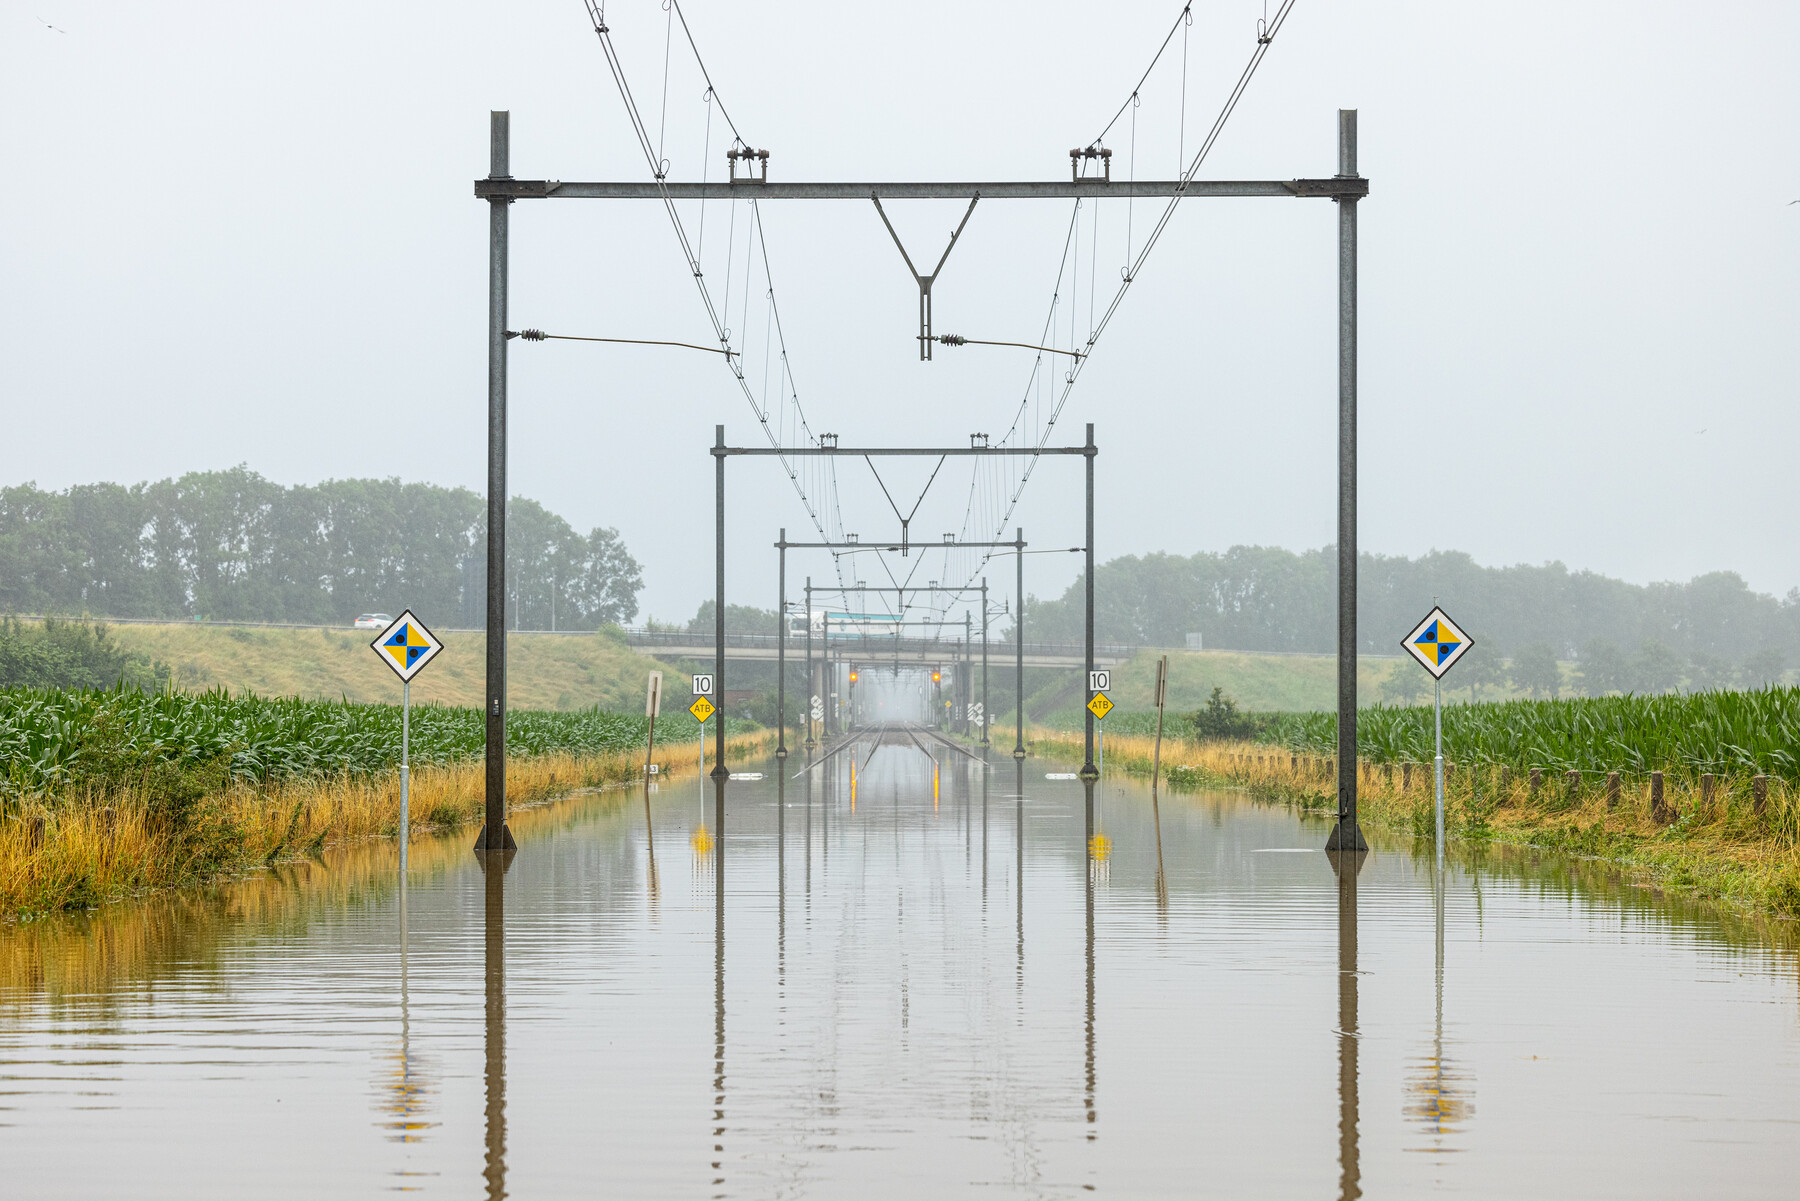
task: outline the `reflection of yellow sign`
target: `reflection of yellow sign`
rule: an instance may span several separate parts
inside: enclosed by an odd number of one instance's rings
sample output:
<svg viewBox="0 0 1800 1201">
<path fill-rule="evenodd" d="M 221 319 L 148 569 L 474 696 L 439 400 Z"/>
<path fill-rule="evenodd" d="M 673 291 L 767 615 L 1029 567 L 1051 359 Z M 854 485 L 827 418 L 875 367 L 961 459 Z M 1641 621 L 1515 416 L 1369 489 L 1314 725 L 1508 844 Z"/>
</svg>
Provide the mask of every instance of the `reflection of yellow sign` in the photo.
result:
<svg viewBox="0 0 1800 1201">
<path fill-rule="evenodd" d="M 689 706 L 689 710 L 698 721 L 705 722 L 714 713 L 715 707 L 706 696 L 700 696 Z"/>
<path fill-rule="evenodd" d="M 1111 849 L 1110 840 L 1102 833 L 1098 833 L 1090 840 L 1089 849 L 1090 857 L 1096 861 L 1104 862 L 1110 857 Z"/>
<path fill-rule="evenodd" d="M 1097 719 L 1103 719 L 1115 706 L 1104 693 L 1096 693 L 1092 700 L 1088 703 L 1087 707 Z"/>
<path fill-rule="evenodd" d="M 713 839 L 703 824 L 693 831 L 690 841 L 697 856 L 704 857 L 711 852 L 713 845 Z"/>
</svg>

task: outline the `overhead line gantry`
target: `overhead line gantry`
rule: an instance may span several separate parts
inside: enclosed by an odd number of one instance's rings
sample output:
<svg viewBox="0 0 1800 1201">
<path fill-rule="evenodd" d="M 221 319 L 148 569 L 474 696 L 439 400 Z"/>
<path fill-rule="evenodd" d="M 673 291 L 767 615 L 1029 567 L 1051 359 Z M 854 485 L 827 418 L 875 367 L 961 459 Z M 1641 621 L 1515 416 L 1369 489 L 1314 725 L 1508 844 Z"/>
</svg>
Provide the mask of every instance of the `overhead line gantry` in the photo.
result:
<svg viewBox="0 0 1800 1201">
<path fill-rule="evenodd" d="M 505 822 L 505 542 L 508 325 L 509 205 L 523 199 L 602 199 L 659 201 L 667 205 L 682 199 L 833 200 L 924 199 L 1215 198 L 1238 197 L 1324 198 L 1339 204 L 1338 781 L 1338 819 L 1327 849 L 1364 850 L 1356 814 L 1356 575 L 1357 202 L 1368 194 L 1369 182 L 1357 173 L 1357 112 L 1338 111 L 1339 171 L 1333 177 L 1258 181 L 1115 181 L 1106 176 L 1082 177 L 1076 152 L 1069 180 L 954 182 L 788 182 L 767 180 L 767 158 L 759 158 L 760 174 L 714 182 L 525 180 L 512 178 L 510 163 L 510 113 L 490 113 L 490 175 L 474 182 L 475 196 L 490 203 L 489 422 L 486 741 L 486 820 L 476 848 L 497 850 L 512 843 Z M 1086 454 L 1089 478 L 1087 591 L 1089 664 L 1091 670 L 1093 588 L 1092 437 L 1086 449 L 1018 446 L 841 451 L 835 446 L 726 448 L 721 427 L 714 453 L 719 484 L 718 601 L 718 675 L 722 680 L 724 651 L 723 482 L 725 458 L 732 455 L 870 454 L 995 455 Z M 720 722 L 716 774 L 725 773 L 723 726 Z M 1092 772 L 1092 725 L 1089 721 L 1087 775 Z M 1263 36 L 1251 71 L 1269 39 Z M 1249 78 L 1246 71 L 1231 104 Z"/>
</svg>

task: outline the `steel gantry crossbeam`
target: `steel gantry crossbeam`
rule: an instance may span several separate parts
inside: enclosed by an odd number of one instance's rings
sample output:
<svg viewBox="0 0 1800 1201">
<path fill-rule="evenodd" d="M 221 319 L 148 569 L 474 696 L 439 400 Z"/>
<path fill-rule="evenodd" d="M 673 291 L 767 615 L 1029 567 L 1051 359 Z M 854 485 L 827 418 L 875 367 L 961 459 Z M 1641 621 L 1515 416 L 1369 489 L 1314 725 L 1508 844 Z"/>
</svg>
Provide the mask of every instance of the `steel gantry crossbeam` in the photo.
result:
<svg viewBox="0 0 1800 1201">
<path fill-rule="evenodd" d="M 880 182 L 754 181 L 741 178 L 733 182 L 574 182 L 514 179 L 507 175 L 474 180 L 475 197 L 498 202 L 531 199 L 701 200 L 705 199 L 810 200 L 935 199 L 1199 198 L 1360 198 L 1368 194 L 1368 180 L 1355 176 L 1275 181 L 1191 181 L 1184 186 L 1178 181 L 1111 181 L 1099 179 L 1040 181 L 940 182 Z"/>
<path fill-rule="evenodd" d="M 869 458 L 899 455 L 927 455 L 1042 454 L 1083 456 L 1085 471 L 1086 503 L 1086 546 L 1070 549 L 1086 553 L 1085 668 L 1091 681 L 1094 664 L 1093 582 L 1094 558 L 1094 465 L 1097 454 L 1093 423 L 1087 423 L 1085 443 L 1081 446 L 1046 447 L 1034 452 L 1020 448 L 991 448 L 980 446 L 937 448 L 877 448 L 839 449 L 833 436 L 827 435 L 831 443 L 785 451 L 772 447 L 733 447 L 726 444 L 724 424 L 715 425 L 715 442 L 710 451 L 715 460 L 716 575 L 714 687 L 723 698 L 726 653 L 725 544 L 726 540 L 725 463 L 734 456 L 813 455 L 853 454 Z M 883 550 L 885 545 L 854 542 L 789 543 L 783 529 L 776 546 L 781 556 L 779 610 L 783 615 L 778 643 L 778 659 L 785 666 L 785 553 L 790 548 L 829 549 L 841 554 L 854 550 Z M 1021 531 L 1012 541 L 951 542 L 919 545 L 1012 550 L 1023 559 L 1024 545 Z M 715 729 L 715 779 L 728 778 L 723 714 Z M 1093 721 L 1091 710 L 1087 722 L 1087 759 L 1081 773 L 1088 778 L 1097 777 L 1093 754 Z M 807 586 L 809 611 L 808 635 L 810 663 L 810 596 L 813 589 L 809 580 Z M 1022 726 L 1017 753 L 1022 753 Z M 891 549 L 898 551 L 903 544 L 897 543 Z M 777 735 L 783 746 L 785 735 Z"/>
<path fill-rule="evenodd" d="M 750 198 L 772 200 L 1166 198 L 1170 200 L 1236 197 L 1324 198 L 1339 205 L 1338 821 L 1327 844 L 1332 849 L 1366 850 L 1356 822 L 1356 546 L 1357 203 L 1369 194 L 1369 181 L 1357 173 L 1357 111 L 1338 111 L 1339 169 L 1334 177 L 1252 181 L 1114 181 L 1106 178 L 965 182 L 792 182 L 740 179 L 719 182 L 526 180 L 513 178 L 510 166 L 510 113 L 490 113 L 490 171 L 474 183 L 474 196 L 489 203 L 488 508 L 486 692 L 486 820 L 476 848 L 497 850 L 512 843 L 505 822 L 505 535 L 508 329 L 509 206 L 519 200 L 584 199 L 659 201 Z M 1077 449 L 998 447 L 884 451 L 905 454 L 996 454 L 1085 453 Z M 731 454 L 874 453 L 830 448 L 770 448 L 732 448 Z M 1087 591 L 1089 603 L 1088 644 L 1092 646 L 1092 512 L 1090 484 Z M 1092 771 L 1092 725 L 1089 721 L 1086 775 Z M 717 773 L 725 773 L 721 722 Z M 724 611 L 721 591 L 719 619 L 722 669 Z M 724 453 L 717 460 L 722 495 Z"/>
</svg>

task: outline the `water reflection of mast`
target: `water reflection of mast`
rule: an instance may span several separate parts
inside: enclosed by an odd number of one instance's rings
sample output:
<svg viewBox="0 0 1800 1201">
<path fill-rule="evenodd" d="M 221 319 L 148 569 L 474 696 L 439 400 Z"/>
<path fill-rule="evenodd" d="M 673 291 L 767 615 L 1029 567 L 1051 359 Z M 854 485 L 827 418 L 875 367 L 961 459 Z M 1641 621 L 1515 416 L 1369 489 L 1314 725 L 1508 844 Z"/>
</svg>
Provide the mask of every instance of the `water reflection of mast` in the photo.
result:
<svg viewBox="0 0 1800 1201">
<path fill-rule="evenodd" d="M 1095 1104 L 1096 1076 L 1095 1037 L 1095 893 L 1096 871 L 1092 867 L 1086 872 L 1085 905 L 1086 936 L 1085 941 L 1085 976 L 1086 992 L 1085 1015 L 1085 1107 L 1089 1141 L 1093 1141 L 1098 1134 L 1094 1128 L 1097 1118 Z M 1085 782 L 1089 814 L 1093 812 L 1096 781 L 1088 778 Z M 1088 846 L 1092 850 L 1095 841 L 1090 836 Z"/>
<path fill-rule="evenodd" d="M 1017 959 L 1016 980 L 1018 988 L 1022 990 L 1024 946 L 1023 929 L 1024 864 L 1025 856 L 1025 829 L 1023 817 L 1023 760 L 1016 758 L 1015 827 L 1016 861 L 1015 876 L 1017 947 Z"/>
<path fill-rule="evenodd" d="M 505 1108 L 505 962 L 504 939 L 504 877 L 516 852 L 512 850 L 478 852 L 484 874 L 485 964 L 485 1044 L 486 1156 L 484 1170 L 488 1197 L 494 1201 L 506 1197 L 505 1180 L 506 1129 Z"/>
<path fill-rule="evenodd" d="M 1338 999 L 1341 1201 L 1353 1201 L 1361 1196 L 1359 1143 L 1357 969 L 1357 877 L 1367 857 L 1367 851 L 1327 851 L 1338 881 L 1339 926 Z"/>
<path fill-rule="evenodd" d="M 811 862 L 813 845 L 812 830 L 812 817 L 813 761 L 809 737 L 808 768 L 804 774 L 806 780 L 804 797 L 805 809 L 805 864 L 804 881 L 809 914 L 810 906 Z"/>
<path fill-rule="evenodd" d="M 725 884 L 724 865 L 726 834 L 724 821 L 726 778 L 715 777 L 715 825 L 717 836 L 714 845 L 715 894 L 715 1071 L 713 1085 L 715 1100 L 714 1152 L 720 1157 L 711 1163 L 716 1173 L 712 1183 L 715 1188 L 725 1183 L 722 1173 L 725 1102 L 726 1045 L 725 1010 Z"/>
<path fill-rule="evenodd" d="M 777 782 L 778 844 L 778 978 L 784 979 L 785 955 L 785 773 L 778 770 L 776 774 Z"/>
<path fill-rule="evenodd" d="M 988 748 L 984 746 L 982 750 L 981 783 L 981 826 L 983 855 L 981 869 L 983 915 L 985 920 L 987 897 L 988 875 L 988 829 L 989 769 L 987 761 Z"/>
</svg>

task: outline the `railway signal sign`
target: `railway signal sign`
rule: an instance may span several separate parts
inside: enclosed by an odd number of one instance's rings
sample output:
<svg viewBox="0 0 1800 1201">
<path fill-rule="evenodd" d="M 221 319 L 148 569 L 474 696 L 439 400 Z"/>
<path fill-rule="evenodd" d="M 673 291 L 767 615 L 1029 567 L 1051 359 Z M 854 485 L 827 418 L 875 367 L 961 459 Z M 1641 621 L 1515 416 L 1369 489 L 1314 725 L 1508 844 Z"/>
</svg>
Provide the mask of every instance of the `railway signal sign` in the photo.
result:
<svg viewBox="0 0 1800 1201">
<path fill-rule="evenodd" d="M 407 610 L 392 622 L 370 645 L 386 665 L 396 673 L 403 682 L 408 682 L 443 649 L 443 643 Z"/>
<path fill-rule="evenodd" d="M 1088 688 L 1090 692 L 1104 692 L 1110 690 L 1110 670 L 1093 670 L 1088 673 Z"/>
<path fill-rule="evenodd" d="M 1096 693 L 1087 706 L 1097 719 L 1103 719 L 1115 706 L 1104 693 Z"/>
<path fill-rule="evenodd" d="M 822 721 L 824 717 L 823 698 L 816 693 L 811 696 L 810 705 L 811 718 L 815 721 Z"/>
<path fill-rule="evenodd" d="M 1403 640 L 1403 648 L 1436 679 L 1440 679 L 1473 645 L 1472 640 L 1454 624 L 1441 608 L 1435 607 Z"/>
<path fill-rule="evenodd" d="M 692 690 L 694 695 L 699 696 L 709 695 L 714 689 L 714 679 L 712 675 L 693 675 L 692 680 Z"/>
<path fill-rule="evenodd" d="M 699 721 L 703 723 L 715 712 L 715 707 L 705 695 L 698 697 L 689 707 L 689 711 Z"/>
</svg>

